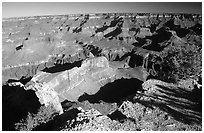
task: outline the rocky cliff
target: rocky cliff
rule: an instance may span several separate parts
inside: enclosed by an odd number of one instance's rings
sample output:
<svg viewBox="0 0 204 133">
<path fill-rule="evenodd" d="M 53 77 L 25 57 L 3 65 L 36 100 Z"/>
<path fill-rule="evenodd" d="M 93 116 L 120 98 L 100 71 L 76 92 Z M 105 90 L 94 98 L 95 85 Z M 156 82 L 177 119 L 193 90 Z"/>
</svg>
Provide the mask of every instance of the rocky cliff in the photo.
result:
<svg viewBox="0 0 204 133">
<path fill-rule="evenodd" d="M 200 36 L 201 34 L 201 15 L 170 14 L 112 14 L 85 14 L 87 15 L 55 16 L 32 17 L 24 18 L 12 18 L 3 20 L 2 52 L 3 56 L 3 61 L 2 65 L 3 73 L 3 82 L 5 82 L 9 79 L 18 79 L 34 76 L 37 72 L 37 71 L 52 67 L 56 65 L 81 61 L 87 58 L 91 52 L 95 56 L 105 56 L 110 61 L 118 60 L 121 61 L 131 53 L 134 52 L 134 55 L 138 55 L 142 58 L 148 53 L 155 53 L 160 52 L 171 43 L 172 37 L 177 36 L 176 39 L 182 38 L 184 40 L 188 42 L 194 43 L 201 40 Z M 140 50 L 132 50 L 136 47 L 140 47 Z M 171 30 L 175 31 L 172 35 Z M 140 65 L 139 61 L 136 62 Z"/>
</svg>

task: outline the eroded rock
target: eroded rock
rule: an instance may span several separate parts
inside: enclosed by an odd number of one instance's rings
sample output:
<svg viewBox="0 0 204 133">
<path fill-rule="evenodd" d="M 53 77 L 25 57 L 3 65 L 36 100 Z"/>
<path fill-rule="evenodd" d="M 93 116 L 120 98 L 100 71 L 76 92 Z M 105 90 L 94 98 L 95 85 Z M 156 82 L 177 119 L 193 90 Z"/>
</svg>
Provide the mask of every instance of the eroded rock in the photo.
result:
<svg viewBox="0 0 204 133">
<path fill-rule="evenodd" d="M 85 52 L 86 47 L 82 47 L 81 45 L 75 43 L 77 39 L 90 46 L 97 47 L 98 49 L 94 55 L 102 55 L 107 57 L 109 61 L 112 61 L 123 56 L 132 50 L 136 46 L 141 46 L 145 49 L 156 52 L 161 51 L 166 47 L 171 37 L 171 35 L 168 29 L 175 31 L 177 35 L 183 39 L 184 37 L 188 36 L 195 37 L 194 33 L 200 37 L 202 28 L 200 15 L 180 14 L 142 14 L 138 13 L 128 14 L 111 14 L 93 14 L 87 17 L 86 15 L 78 15 L 35 17 L 5 19 L 3 20 L 2 43 L 3 61 L 2 65 L 3 71 L 3 82 L 5 82 L 9 79 L 18 79 L 35 75 L 37 72 L 47 68 L 52 67 L 57 63 L 63 64 L 86 59 L 87 55 Z M 201 43 L 199 41 L 195 43 Z"/>
<path fill-rule="evenodd" d="M 155 78 L 167 76 L 173 71 L 164 65 L 168 63 L 162 63 L 169 50 L 174 47 L 186 46 L 188 45 L 197 46 L 200 51 L 202 44 L 202 19 L 201 15 L 178 14 L 157 14 L 141 13 L 119 14 L 109 13 L 107 14 L 72 15 L 52 16 L 44 16 L 9 19 L 3 19 L 2 32 L 2 82 L 10 85 L 19 86 L 28 90 L 33 89 L 41 104 L 49 105 L 53 105 L 56 110 L 61 114 L 63 110 L 60 103 L 65 100 L 73 101 L 77 101 L 79 97 L 85 93 L 91 96 L 95 95 L 107 84 L 117 80 L 116 84 L 123 81 L 123 79 L 128 80 L 136 78 L 144 82 L 148 78 Z M 144 123 L 143 126 L 151 127 L 153 123 Z M 136 79 L 131 82 L 124 82 L 132 85 Z M 119 89 L 111 86 L 114 91 Z M 126 91 L 125 87 L 119 91 Z M 22 79 L 27 79 L 23 83 Z M 113 102 L 118 102 L 120 98 Z M 102 108 L 107 106 L 100 105 Z M 200 70 L 198 57 L 198 65 Z M 178 65 L 177 61 L 174 65 Z M 131 106 L 134 105 L 127 103 Z"/>
<path fill-rule="evenodd" d="M 117 70 L 118 65 L 114 65 L 117 67 L 110 67 L 108 60 L 104 57 L 94 57 L 96 58 L 92 58 L 85 60 L 79 68 L 76 67 L 72 69 L 64 71 L 65 72 L 55 73 L 54 74 L 43 72 L 38 72 L 31 80 L 26 86 L 26 89 L 30 89 L 35 90 L 41 104 L 45 104 L 46 106 L 50 104 L 53 104 L 57 110 L 61 113 L 63 112 L 60 102 L 64 101 L 65 100 L 73 101 L 77 101 L 79 97 L 80 96 L 85 93 L 92 95 L 99 91 L 101 87 L 110 82 L 112 82 L 117 79 L 124 78 L 137 77 L 140 79 L 141 74 L 135 73 L 135 75 L 133 69 L 131 74 L 131 69 L 126 71 L 126 70 L 122 71 Z M 141 73 L 143 73 L 142 70 Z"/>
</svg>

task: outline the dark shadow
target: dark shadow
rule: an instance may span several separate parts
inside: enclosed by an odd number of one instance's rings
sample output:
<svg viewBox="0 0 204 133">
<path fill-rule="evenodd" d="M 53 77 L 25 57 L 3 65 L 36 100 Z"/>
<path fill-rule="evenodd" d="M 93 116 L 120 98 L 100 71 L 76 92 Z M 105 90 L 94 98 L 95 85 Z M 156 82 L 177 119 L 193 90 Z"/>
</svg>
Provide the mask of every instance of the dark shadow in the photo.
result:
<svg viewBox="0 0 204 133">
<path fill-rule="evenodd" d="M 6 83 L 19 82 L 19 80 L 15 79 L 8 79 Z"/>
<path fill-rule="evenodd" d="M 27 83 L 32 79 L 32 76 L 28 77 L 23 76 L 23 78 L 22 76 L 20 80 L 19 80 L 21 83 L 25 85 Z"/>
<path fill-rule="evenodd" d="M 108 103 L 120 103 L 120 101 L 128 96 L 135 94 L 138 90 L 142 90 L 142 84 L 143 82 L 137 79 L 131 78 L 133 79 L 122 79 L 124 78 L 116 80 L 114 82 L 106 84 L 105 86 L 101 87 L 99 91 L 96 94 L 92 95 L 85 94 L 79 97 L 78 101 L 80 102 L 83 101 L 87 100 L 91 103 L 99 103 L 100 99 L 101 100 Z"/>
<path fill-rule="evenodd" d="M 188 28 L 192 30 L 197 34 L 195 35 L 202 35 L 202 25 L 198 23 L 192 27 Z"/>
<path fill-rule="evenodd" d="M 78 33 L 82 31 L 82 27 L 75 27 L 77 28 L 73 29 L 73 33 Z"/>
<path fill-rule="evenodd" d="M 187 14 L 183 14 L 184 18 L 187 19 L 191 21 L 193 21 L 193 14 L 189 14 L 185 13 Z"/>
<path fill-rule="evenodd" d="M 130 67 L 134 68 L 135 67 L 142 66 L 143 64 L 143 55 L 140 55 L 136 53 L 138 52 L 134 50 L 130 52 L 128 52 L 121 57 L 119 59 L 119 57 L 113 61 L 126 61 Z M 129 60 L 125 60 L 128 58 L 130 57 L 130 59 Z"/>
<path fill-rule="evenodd" d="M 80 24 L 80 28 L 81 27 L 86 23 L 89 18 L 85 18 Z"/>
<path fill-rule="evenodd" d="M 71 69 L 75 67 L 81 67 L 81 65 L 82 61 L 80 60 L 81 61 L 76 61 L 72 63 L 59 64 L 55 64 L 55 66 L 48 68 L 47 67 L 41 71 L 44 71 L 42 72 L 53 73 L 60 72 Z"/>
<path fill-rule="evenodd" d="M 158 89 L 159 93 L 153 93 L 151 96 L 143 94 L 143 96 L 145 96 L 151 98 L 152 100 L 147 101 L 139 99 L 135 99 L 134 103 L 135 102 L 137 102 L 142 104 L 145 106 L 152 108 L 155 106 L 168 113 L 176 120 L 186 124 L 196 124 L 194 123 L 201 124 L 202 122 L 202 94 L 201 89 L 199 92 L 187 90 L 183 88 L 174 88 L 157 85 L 160 88 Z"/>
<path fill-rule="evenodd" d="M 76 102 L 72 102 L 67 100 L 63 100 L 65 101 L 61 102 L 62 107 L 64 111 L 67 111 L 72 109 L 77 106 L 77 103 Z"/>
<path fill-rule="evenodd" d="M 156 27 L 160 24 L 159 23 L 157 24 L 152 24 L 146 28 L 149 28 L 151 33 L 155 32 L 156 31 Z"/>
<path fill-rule="evenodd" d="M 135 42 L 131 44 L 136 47 L 141 47 L 146 43 L 146 39 L 145 38 L 141 38 L 137 37 L 136 40 L 139 42 Z"/>
<path fill-rule="evenodd" d="M 98 33 L 98 32 L 102 32 L 106 30 L 110 27 L 114 27 L 120 22 L 122 18 L 117 17 L 112 21 L 111 21 L 110 25 L 108 25 L 104 24 L 103 27 L 97 28 L 95 32 Z M 107 18 L 106 17 L 106 19 L 107 19 Z"/>
<path fill-rule="evenodd" d="M 177 36 L 181 38 L 185 37 L 189 32 L 190 34 L 190 30 L 189 29 L 181 28 L 177 28 L 179 29 L 174 29 L 176 32 Z"/>
<path fill-rule="evenodd" d="M 20 45 L 16 47 L 16 51 L 20 50 L 21 48 L 22 50 L 23 45 Z"/>
<path fill-rule="evenodd" d="M 136 123 L 136 120 L 133 118 L 125 116 L 124 114 L 117 110 L 115 111 L 111 114 L 106 115 L 112 120 L 115 120 L 121 123 L 123 123 L 127 120 L 129 120 L 135 123 Z"/>
<path fill-rule="evenodd" d="M 5 84 L 6 85 L 8 83 L 16 82 L 20 82 L 24 85 L 29 82 L 32 78 L 32 76 L 28 77 L 22 76 L 20 80 L 14 79 L 8 79 Z"/>
<path fill-rule="evenodd" d="M 96 33 L 106 31 L 104 30 L 108 29 L 109 26 L 103 26 L 103 27 L 96 29 L 95 33 L 96 31 Z"/>
<path fill-rule="evenodd" d="M 139 33 L 140 29 L 141 28 L 137 28 L 133 27 L 128 30 L 131 31 L 135 32 L 135 34 Z"/>
<path fill-rule="evenodd" d="M 199 85 L 200 83 L 202 86 L 202 76 L 199 76 L 198 79 L 197 83 L 198 82 Z"/>
<path fill-rule="evenodd" d="M 80 111 L 77 109 L 75 108 L 68 111 L 65 111 L 62 115 L 58 115 L 54 117 L 54 119 L 46 123 L 40 125 L 34 128 L 33 131 L 58 131 L 62 129 L 67 125 L 67 121 L 70 120 L 74 119 L 78 116 L 77 115 Z"/>
<path fill-rule="evenodd" d="M 127 117 L 119 111 L 117 110 L 111 114 L 106 115 L 112 120 L 116 120 L 119 121 L 127 119 Z"/>
<path fill-rule="evenodd" d="M 85 45 L 85 47 L 89 50 L 90 50 L 91 53 L 95 56 L 99 56 L 101 53 L 102 51 L 103 50 L 98 47 L 93 45 Z"/>
<path fill-rule="evenodd" d="M 169 27 L 170 29 L 175 31 L 177 35 L 177 36 L 181 38 L 186 36 L 190 31 L 189 29 L 181 28 L 181 26 L 179 25 L 175 25 L 174 23 L 174 19 L 172 19 L 168 21 L 165 23 L 165 26 Z"/>
<path fill-rule="evenodd" d="M 169 40 L 171 38 L 172 34 L 173 33 L 168 32 L 164 27 L 156 31 L 158 33 L 151 36 L 147 36 L 146 39 L 150 39 L 152 41 L 151 44 L 148 45 L 143 47 L 145 49 L 149 50 L 156 51 L 160 52 L 161 51 L 167 46 L 169 45 L 161 46 L 160 47 L 159 43 L 164 43 L 164 42 Z"/>
<path fill-rule="evenodd" d="M 2 130 L 7 131 L 15 130 L 14 125 L 16 123 L 25 118 L 28 114 L 28 112 L 32 113 L 36 113 L 40 106 L 38 99 L 35 94 L 34 91 L 30 90 L 27 91 L 22 88 L 23 87 L 17 86 L 12 86 L 4 85 L 2 88 Z"/>
<path fill-rule="evenodd" d="M 179 29 L 180 27 L 180 25 L 175 25 L 174 23 L 174 19 L 171 19 L 165 23 L 164 26 L 168 27 L 172 30 Z"/>
<path fill-rule="evenodd" d="M 129 66 L 133 68 L 137 66 L 142 66 L 143 64 L 143 56 L 142 56 L 135 54 L 131 54 L 131 57 L 128 63 Z"/>
<path fill-rule="evenodd" d="M 114 18 L 113 22 L 112 20 L 109 26 L 110 27 L 115 27 L 122 19 L 121 17 L 120 19 L 118 15 L 116 18 Z"/>
<path fill-rule="evenodd" d="M 116 29 L 104 35 L 105 38 L 114 37 L 118 36 L 122 31 L 122 29 L 117 27 Z"/>
</svg>

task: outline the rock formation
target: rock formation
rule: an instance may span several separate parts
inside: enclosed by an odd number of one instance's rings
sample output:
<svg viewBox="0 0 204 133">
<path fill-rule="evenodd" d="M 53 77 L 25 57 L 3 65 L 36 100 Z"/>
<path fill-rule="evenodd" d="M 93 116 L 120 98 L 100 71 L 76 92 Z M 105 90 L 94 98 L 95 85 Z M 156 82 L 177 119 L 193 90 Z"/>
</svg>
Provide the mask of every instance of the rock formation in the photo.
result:
<svg viewBox="0 0 204 133">
<path fill-rule="evenodd" d="M 55 66 L 57 64 L 72 63 L 76 61 L 81 61 L 87 58 L 90 52 L 96 56 L 105 55 L 109 61 L 122 60 L 124 56 L 132 51 L 134 47 L 142 47 L 145 51 L 147 48 L 148 53 L 160 51 L 168 45 L 165 43 L 171 40 L 172 33 L 180 38 L 184 38 L 187 34 L 192 37 L 196 34 L 198 40 L 201 33 L 201 16 L 197 15 L 183 15 L 171 14 L 124 14 L 120 16 L 120 14 L 94 14 L 89 15 L 83 15 L 61 16 L 54 16 L 19 18 L 3 19 L 3 31 L 2 42 L 3 61 L 2 65 L 3 73 L 3 84 L 9 79 L 17 79 L 26 78 L 34 76 L 38 71 Z M 168 29 L 175 31 L 176 32 L 169 31 Z M 139 51 L 135 51 L 136 55 Z"/>
<path fill-rule="evenodd" d="M 27 83 L 25 89 L 27 90 L 31 89 L 35 91 L 36 91 L 36 95 L 37 95 L 41 104 L 45 104 L 47 106 L 50 104 L 54 106 L 58 112 L 62 113 L 63 111 L 60 102 L 62 102 L 65 100 L 73 101 L 77 101 L 79 97 L 80 96 L 85 93 L 92 95 L 98 92 L 102 86 L 117 79 L 124 78 L 137 78 L 142 80 L 143 75 L 143 71 L 138 69 L 139 70 L 135 70 L 126 68 L 123 69 L 125 70 L 118 70 L 118 65 L 113 65 L 112 63 L 112 68 L 109 64 L 109 62 L 106 58 L 106 57 L 100 56 L 102 57 L 94 57 L 83 61 L 81 67 L 75 67 L 72 69 L 61 72 L 54 74 L 43 72 L 39 72 L 32 78 L 30 82 Z"/>
<path fill-rule="evenodd" d="M 72 15 L 44 16 L 13 18 L 3 19 L 2 26 L 2 83 L 6 86 L 13 86 L 23 88 L 28 91 L 33 90 L 38 98 L 40 103 L 45 106 L 52 105 L 60 115 L 63 113 L 62 102 L 66 101 L 73 102 L 79 102 L 79 97 L 86 95 L 93 97 L 99 92 L 104 92 L 100 89 L 108 88 L 110 84 L 118 84 L 118 82 L 130 83 L 137 88 L 142 88 L 140 83 L 133 83 L 135 79 L 144 82 L 148 79 L 156 79 L 171 83 L 187 78 L 191 78 L 195 81 L 202 80 L 201 72 L 202 33 L 202 18 L 200 14 L 174 14 L 168 13 L 162 14 L 140 13 L 122 13 L 120 14 L 108 13 L 102 14 L 82 14 Z M 111 101 L 117 103 L 125 97 L 119 97 L 118 101 Z M 130 92 L 135 94 L 138 90 Z M 131 82 L 126 82 L 126 80 L 131 80 Z M 4 103 L 10 103 L 10 98 L 9 101 Z M 6 102 L 8 97 L 5 97 Z"/>
</svg>

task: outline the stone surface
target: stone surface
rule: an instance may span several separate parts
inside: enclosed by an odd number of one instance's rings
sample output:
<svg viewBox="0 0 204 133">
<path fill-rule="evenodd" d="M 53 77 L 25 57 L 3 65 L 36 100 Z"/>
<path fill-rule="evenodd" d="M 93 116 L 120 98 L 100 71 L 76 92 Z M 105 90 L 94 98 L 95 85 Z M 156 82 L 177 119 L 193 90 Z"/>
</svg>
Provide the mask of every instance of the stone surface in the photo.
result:
<svg viewBox="0 0 204 133">
<path fill-rule="evenodd" d="M 82 123 L 80 124 L 76 124 L 75 128 L 72 129 L 72 131 L 111 131 L 110 127 L 109 129 L 109 124 L 112 122 L 110 118 L 108 116 L 104 115 L 103 115 L 99 112 L 96 110 L 92 108 L 93 109 L 86 110 L 86 111 L 81 108 L 77 108 L 82 112 L 77 114 L 79 115 L 76 118 L 75 122 L 78 123 Z M 86 122 L 87 121 L 89 122 Z"/>
<path fill-rule="evenodd" d="M 106 58 L 106 57 L 101 56 L 103 57 L 96 57 L 85 60 L 79 68 L 75 67 L 69 70 L 67 70 L 63 72 L 53 74 L 44 72 L 38 72 L 31 80 L 31 81 L 26 84 L 26 90 L 32 89 L 32 90 L 36 91 L 36 95 L 37 95 L 41 104 L 45 104 L 47 106 L 50 104 L 54 105 L 56 109 L 62 113 L 62 108 L 59 102 L 63 102 L 65 100 L 73 101 L 77 101 L 80 96 L 85 93 L 89 95 L 93 95 L 99 91 L 101 87 L 108 83 L 112 82 L 117 79 L 124 78 L 140 78 L 143 72 L 139 70 L 135 70 L 136 73 L 134 74 L 134 70 L 130 69 L 128 74 L 128 68 L 126 68 L 127 70 L 121 71 L 117 70 L 117 64 L 116 67 L 111 67 L 109 66 L 109 62 Z"/>
</svg>

